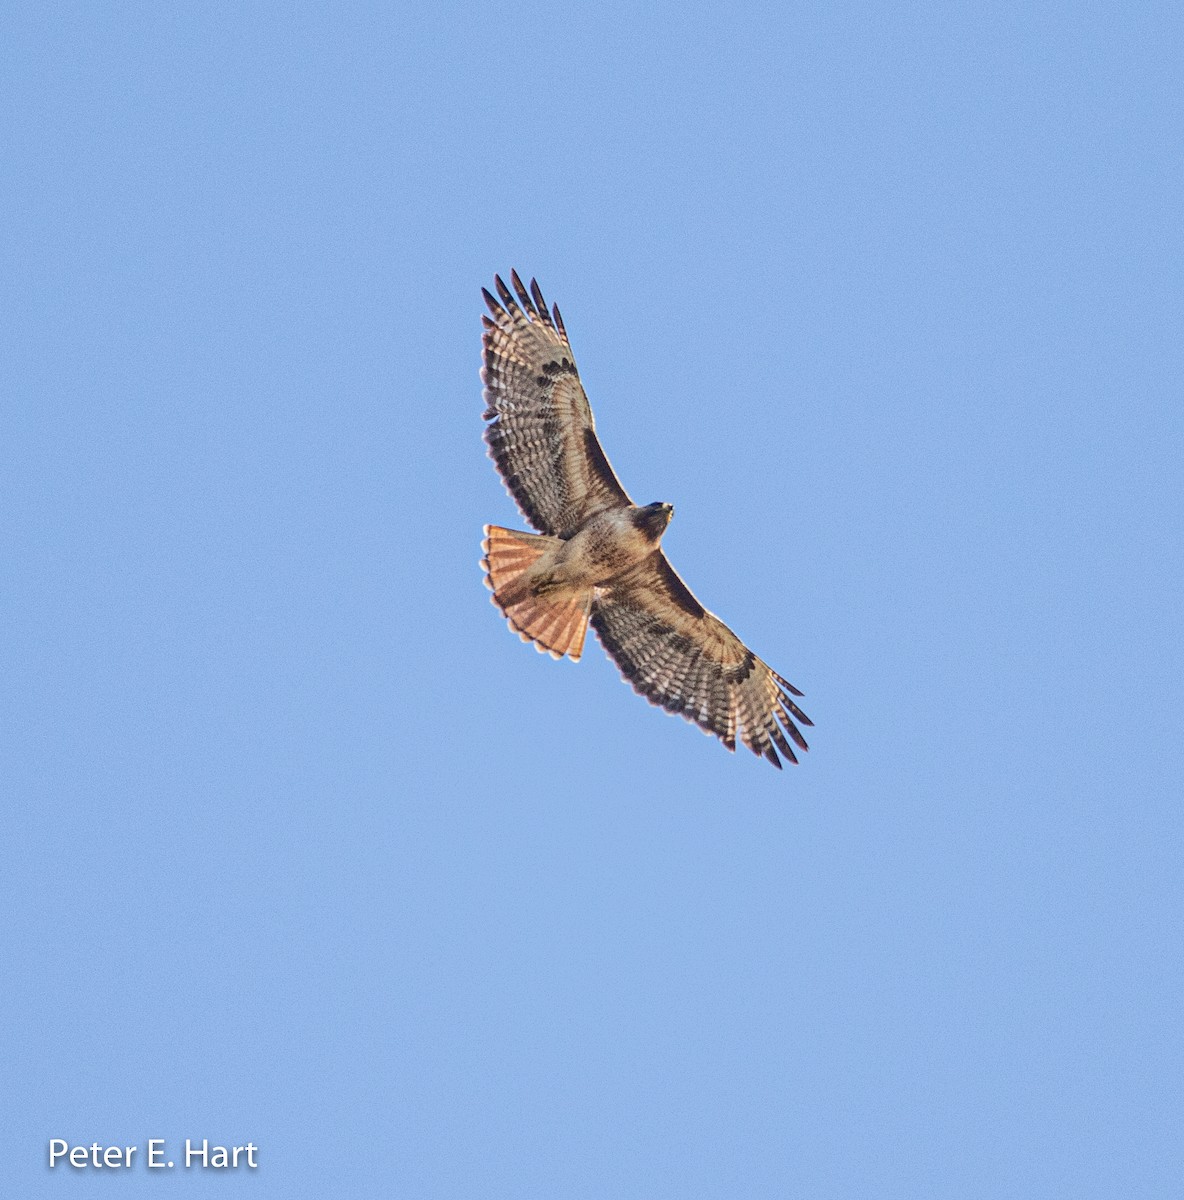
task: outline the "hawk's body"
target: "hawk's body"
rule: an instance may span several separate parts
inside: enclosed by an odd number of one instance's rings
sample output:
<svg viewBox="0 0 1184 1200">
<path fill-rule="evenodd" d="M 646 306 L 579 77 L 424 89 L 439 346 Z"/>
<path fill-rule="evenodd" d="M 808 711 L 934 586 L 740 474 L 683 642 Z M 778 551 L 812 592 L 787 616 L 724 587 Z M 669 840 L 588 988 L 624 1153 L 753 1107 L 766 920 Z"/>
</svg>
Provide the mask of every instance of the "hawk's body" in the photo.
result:
<svg viewBox="0 0 1184 1200">
<path fill-rule="evenodd" d="M 514 272 L 515 296 L 497 277 L 498 300 L 484 292 L 493 319 L 484 318 L 486 442 L 509 491 L 539 535 L 487 526 L 483 563 L 495 601 L 521 636 L 555 657 L 579 658 L 589 622 L 626 678 L 646 698 L 693 721 L 734 749 L 737 739 L 780 768 L 777 751 L 797 762 L 786 735 L 802 750 L 808 748 L 795 722 L 812 724 L 790 697 L 801 694 L 756 657 L 722 622 L 699 603 L 667 561 L 659 543 L 674 509 L 668 504 L 635 505 L 621 487 L 601 447 L 558 309 L 549 309 L 533 279 L 529 293 Z"/>
<path fill-rule="evenodd" d="M 659 510 L 660 529 L 647 510 L 624 506 L 598 512 L 567 540 L 555 539 L 525 574 L 523 584 L 529 582 L 536 594 L 547 594 L 561 588 L 575 589 L 602 586 L 652 554 L 668 517 Z"/>
</svg>

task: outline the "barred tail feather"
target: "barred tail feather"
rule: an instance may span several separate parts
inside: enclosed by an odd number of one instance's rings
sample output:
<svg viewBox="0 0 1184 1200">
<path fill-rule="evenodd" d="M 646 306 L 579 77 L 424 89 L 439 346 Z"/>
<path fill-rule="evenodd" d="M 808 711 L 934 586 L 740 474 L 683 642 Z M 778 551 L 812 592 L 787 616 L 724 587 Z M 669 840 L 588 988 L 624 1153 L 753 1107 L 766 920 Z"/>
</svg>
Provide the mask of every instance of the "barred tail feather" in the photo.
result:
<svg viewBox="0 0 1184 1200">
<path fill-rule="evenodd" d="M 482 568 L 486 573 L 485 585 L 493 592 L 492 601 L 505 615 L 511 628 L 525 641 L 534 643 L 537 649 L 558 659 L 568 655 L 574 662 L 580 659 L 589 619 L 593 594 L 591 589 L 572 590 L 566 589 L 539 595 L 534 592 L 527 577 L 529 571 L 559 539 L 488 525 L 484 529 Z"/>
</svg>

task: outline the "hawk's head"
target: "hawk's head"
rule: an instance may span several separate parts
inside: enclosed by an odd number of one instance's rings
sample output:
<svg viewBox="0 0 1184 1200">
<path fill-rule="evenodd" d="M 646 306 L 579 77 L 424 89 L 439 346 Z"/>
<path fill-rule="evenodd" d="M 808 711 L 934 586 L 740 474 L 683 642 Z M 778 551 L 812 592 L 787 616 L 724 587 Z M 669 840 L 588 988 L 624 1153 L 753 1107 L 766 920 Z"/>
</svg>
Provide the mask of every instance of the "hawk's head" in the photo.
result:
<svg viewBox="0 0 1184 1200">
<path fill-rule="evenodd" d="M 633 515 L 634 523 L 650 540 L 657 542 L 665 531 L 673 515 L 674 510 L 673 506 L 667 503 L 656 502 L 635 510 Z"/>
</svg>

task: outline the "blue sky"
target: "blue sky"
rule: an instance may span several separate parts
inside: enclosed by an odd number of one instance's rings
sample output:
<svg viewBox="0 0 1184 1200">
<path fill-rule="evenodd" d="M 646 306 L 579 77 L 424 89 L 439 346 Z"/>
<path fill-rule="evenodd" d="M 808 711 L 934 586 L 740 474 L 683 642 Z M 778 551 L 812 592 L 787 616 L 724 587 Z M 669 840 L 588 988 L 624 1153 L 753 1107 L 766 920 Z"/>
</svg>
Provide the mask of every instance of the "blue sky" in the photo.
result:
<svg viewBox="0 0 1184 1200">
<path fill-rule="evenodd" d="M 0 44 L 4 138 L 3 615 L 4 1191 L 24 1197 L 102 1192 L 107 1173 L 46 1169 L 48 1138 L 142 1146 L 152 1137 L 258 1145 L 257 1173 L 124 1172 L 120 1194 L 466 1197 L 1172 1197 L 1181 1181 L 1181 498 L 1181 21 L 1171 4 L 982 6 L 838 3 L 787 6 L 24 5 L 9 10 Z M 593 644 L 581 664 L 554 663 L 520 644 L 489 605 L 477 565 L 482 523 L 522 525 L 481 446 L 480 287 L 514 266 L 561 305 L 607 453 L 633 496 L 677 505 L 665 548 L 698 596 L 795 685 L 816 725 L 802 766 L 779 773 L 643 703 Z"/>
</svg>

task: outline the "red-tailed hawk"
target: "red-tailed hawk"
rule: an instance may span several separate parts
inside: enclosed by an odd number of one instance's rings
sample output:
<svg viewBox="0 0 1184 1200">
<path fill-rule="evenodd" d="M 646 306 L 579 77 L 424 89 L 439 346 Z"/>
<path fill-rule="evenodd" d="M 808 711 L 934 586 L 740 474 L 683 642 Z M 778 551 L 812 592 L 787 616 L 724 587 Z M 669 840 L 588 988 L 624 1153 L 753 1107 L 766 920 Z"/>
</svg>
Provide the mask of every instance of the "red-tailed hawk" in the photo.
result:
<svg viewBox="0 0 1184 1200">
<path fill-rule="evenodd" d="M 812 724 L 791 698 L 802 694 L 753 654 L 719 619 L 700 604 L 668 562 L 659 544 L 674 510 L 668 503 L 635 506 L 615 476 L 596 435 L 593 418 L 557 306 L 549 309 L 534 279 L 528 292 L 515 271 L 510 277 L 517 296 L 496 276 L 497 299 L 482 289 L 492 317 L 483 317 L 485 441 L 508 490 L 538 535 L 486 525 L 482 564 L 495 603 L 522 638 L 556 658 L 580 659 L 588 621 L 628 682 L 648 700 L 695 723 L 734 751 L 737 739 L 780 769 L 778 752 L 797 763 L 791 741 L 804 752 L 808 747 L 796 723 Z"/>
</svg>

